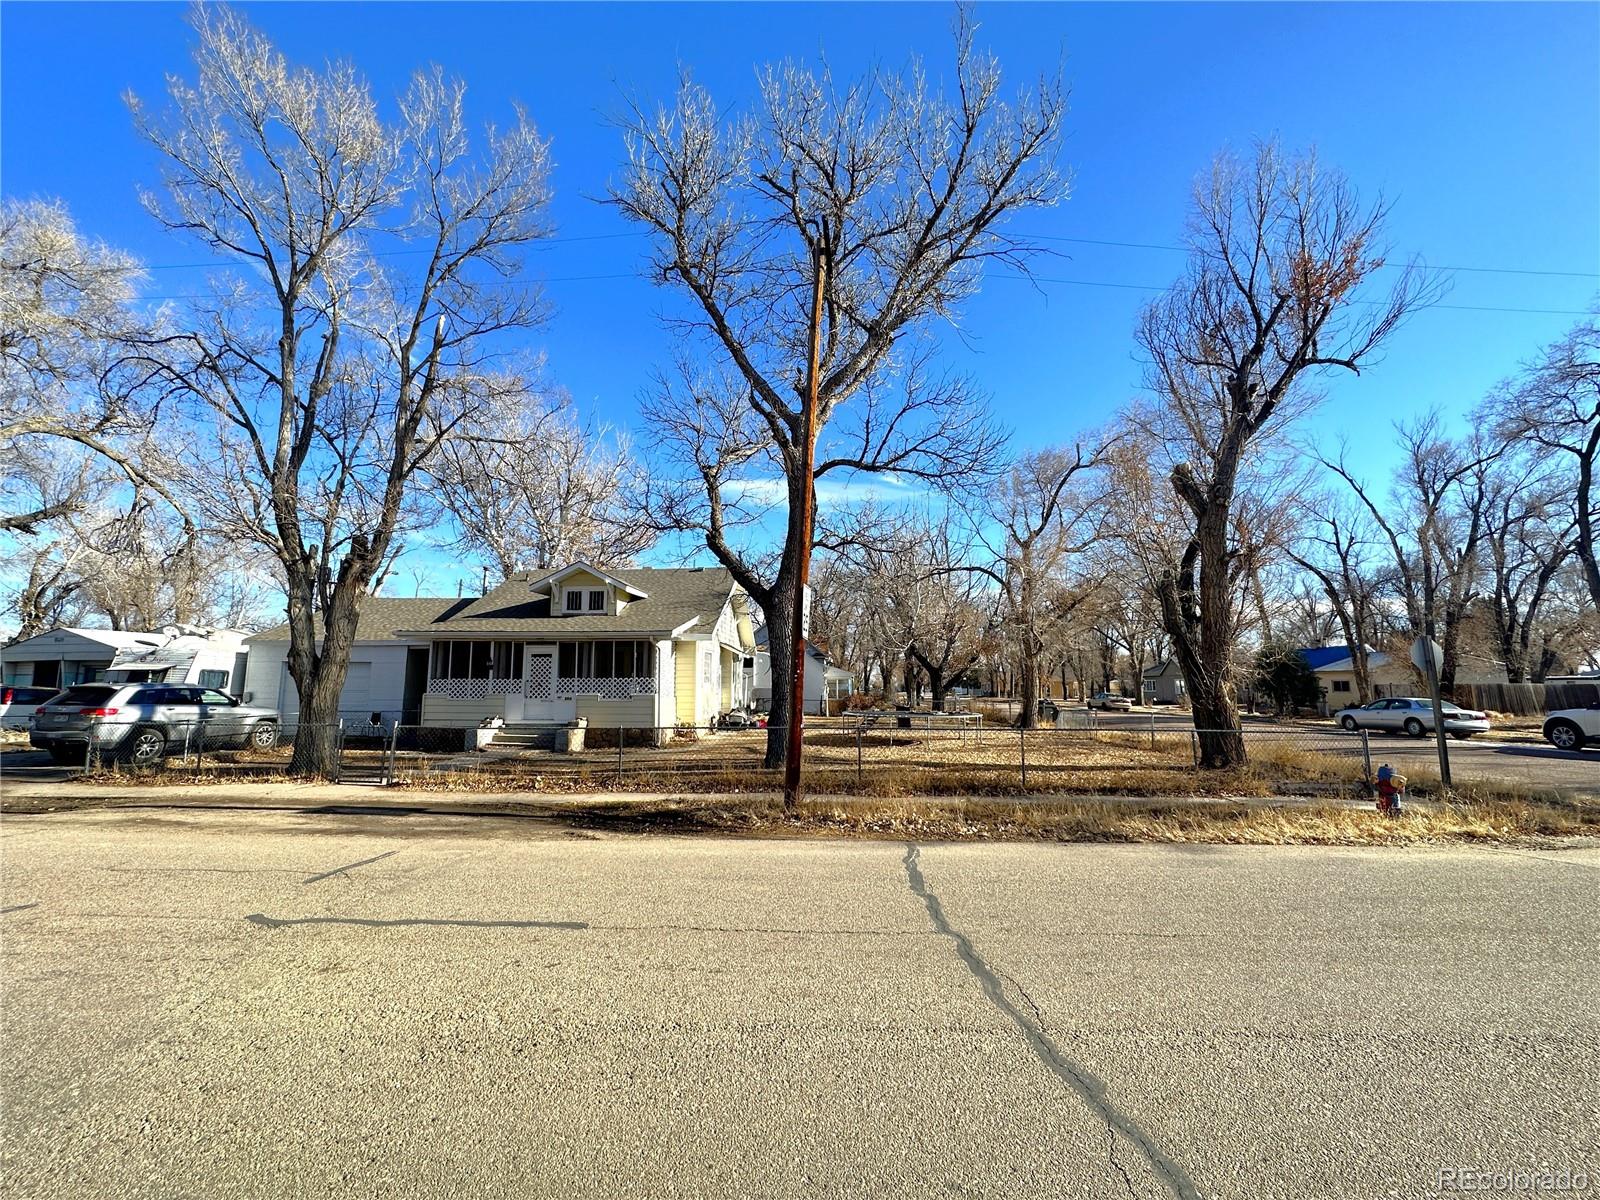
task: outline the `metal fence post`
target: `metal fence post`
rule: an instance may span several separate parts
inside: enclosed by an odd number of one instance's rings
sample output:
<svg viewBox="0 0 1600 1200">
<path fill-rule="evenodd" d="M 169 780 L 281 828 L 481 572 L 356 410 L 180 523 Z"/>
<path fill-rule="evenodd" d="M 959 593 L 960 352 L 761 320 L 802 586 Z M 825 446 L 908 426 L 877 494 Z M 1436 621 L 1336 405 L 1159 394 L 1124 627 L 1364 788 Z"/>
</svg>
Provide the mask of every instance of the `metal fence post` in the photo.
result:
<svg viewBox="0 0 1600 1200">
<path fill-rule="evenodd" d="M 1364 767 L 1364 778 L 1370 782 L 1373 777 L 1372 764 L 1368 731 L 1364 729 L 1359 731 Z"/>
<path fill-rule="evenodd" d="M 620 781 L 624 769 L 623 747 L 624 729 L 620 724 L 617 728 L 617 774 Z"/>
<path fill-rule="evenodd" d="M 863 736 L 861 726 L 858 724 L 856 731 L 856 755 L 857 761 L 856 780 L 858 787 L 862 784 L 862 744 Z"/>
<path fill-rule="evenodd" d="M 1019 757 L 1021 786 L 1026 789 L 1027 783 L 1026 743 L 1025 739 L 1026 729 L 1019 716 Z"/>
<path fill-rule="evenodd" d="M 1157 732 L 1156 723 L 1156 715 L 1153 710 L 1150 714 L 1150 745 L 1153 752 L 1156 748 L 1156 736 Z"/>
<path fill-rule="evenodd" d="M 195 769 L 196 773 L 203 771 L 205 738 L 205 722 L 202 720 L 197 723 L 199 727 L 195 753 Z"/>
<path fill-rule="evenodd" d="M 1200 764 L 1200 754 L 1198 742 L 1198 731 L 1191 730 L 1191 745 L 1193 766 L 1198 767 Z"/>
<path fill-rule="evenodd" d="M 342 783 L 342 774 L 344 743 L 344 720 L 341 716 L 335 730 L 335 758 L 333 783 Z"/>
<path fill-rule="evenodd" d="M 400 724 L 398 719 L 392 723 L 389 751 L 386 761 L 386 768 L 384 774 L 384 785 L 393 786 L 397 772 L 397 745 L 398 731 Z"/>
</svg>

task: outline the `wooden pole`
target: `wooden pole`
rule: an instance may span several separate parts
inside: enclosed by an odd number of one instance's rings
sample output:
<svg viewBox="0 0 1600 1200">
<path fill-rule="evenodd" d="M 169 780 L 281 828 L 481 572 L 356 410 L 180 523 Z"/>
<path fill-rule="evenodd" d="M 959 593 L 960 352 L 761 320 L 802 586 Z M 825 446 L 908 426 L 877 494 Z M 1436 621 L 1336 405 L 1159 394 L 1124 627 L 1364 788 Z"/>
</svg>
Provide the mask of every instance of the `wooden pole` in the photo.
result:
<svg viewBox="0 0 1600 1200">
<path fill-rule="evenodd" d="M 795 576 L 792 625 L 794 665 L 784 782 L 785 809 L 794 810 L 802 794 L 801 776 L 803 736 L 803 717 L 807 652 L 805 637 L 805 608 L 813 535 L 815 498 L 813 476 L 822 314 L 827 260 L 820 238 L 811 248 L 814 280 L 812 312 L 809 333 L 807 382 L 801 412 L 801 508 L 799 526 L 799 561 Z"/>
</svg>

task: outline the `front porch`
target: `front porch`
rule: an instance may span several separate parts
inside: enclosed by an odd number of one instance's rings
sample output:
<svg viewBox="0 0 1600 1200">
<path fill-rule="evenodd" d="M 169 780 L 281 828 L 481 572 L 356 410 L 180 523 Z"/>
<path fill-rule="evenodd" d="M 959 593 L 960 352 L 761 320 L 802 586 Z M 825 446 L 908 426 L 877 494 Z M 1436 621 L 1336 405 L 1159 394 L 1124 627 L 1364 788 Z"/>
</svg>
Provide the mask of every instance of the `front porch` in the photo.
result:
<svg viewBox="0 0 1600 1200">
<path fill-rule="evenodd" d="M 672 695 L 670 641 L 636 639 L 541 640 L 456 639 L 431 643 L 428 682 L 423 698 L 423 723 L 474 723 L 493 718 L 520 725 L 566 725 L 581 716 L 601 726 L 655 727 L 673 724 L 673 713 L 660 711 Z"/>
</svg>

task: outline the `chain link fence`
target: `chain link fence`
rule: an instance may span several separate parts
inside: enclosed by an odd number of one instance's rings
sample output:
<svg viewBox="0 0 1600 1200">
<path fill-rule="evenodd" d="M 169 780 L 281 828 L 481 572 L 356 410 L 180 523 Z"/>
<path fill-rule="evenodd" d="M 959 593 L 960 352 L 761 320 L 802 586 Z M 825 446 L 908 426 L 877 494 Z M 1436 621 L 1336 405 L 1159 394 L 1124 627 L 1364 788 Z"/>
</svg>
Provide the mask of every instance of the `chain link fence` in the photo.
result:
<svg viewBox="0 0 1600 1200">
<path fill-rule="evenodd" d="M 138 744 L 126 728 L 98 725 L 61 765 L 89 772 L 180 772 L 219 780 L 296 776 L 295 744 L 302 740 L 334 781 L 456 790 L 575 792 L 613 790 L 769 791 L 782 785 L 781 761 L 788 730 L 778 727 L 502 726 L 423 724 L 347 718 L 328 726 L 283 722 L 263 732 L 225 721 L 178 722 L 161 729 L 158 748 Z M 1022 728 L 986 722 L 979 714 L 883 713 L 806 718 L 803 735 L 803 781 L 816 792 L 1030 792 L 1183 794 L 1191 790 L 1202 752 L 1201 734 L 1173 724 Z M 1313 794 L 1357 794 L 1372 775 L 1374 761 L 1365 732 L 1248 727 L 1241 732 L 1249 775 L 1282 790 Z M 1401 769 L 1410 773 L 1413 755 L 1433 748 L 1429 742 L 1410 746 Z"/>
</svg>

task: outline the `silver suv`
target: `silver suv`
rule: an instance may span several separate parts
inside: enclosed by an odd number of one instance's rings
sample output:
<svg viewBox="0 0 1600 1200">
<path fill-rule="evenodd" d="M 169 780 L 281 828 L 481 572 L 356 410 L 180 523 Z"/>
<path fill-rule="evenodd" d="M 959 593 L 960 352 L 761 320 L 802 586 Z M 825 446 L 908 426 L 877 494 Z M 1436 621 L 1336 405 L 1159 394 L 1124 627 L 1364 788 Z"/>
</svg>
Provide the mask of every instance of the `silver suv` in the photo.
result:
<svg viewBox="0 0 1600 1200">
<path fill-rule="evenodd" d="M 95 683 L 72 686 L 54 695 L 36 710 L 29 727 L 32 745 L 48 751 L 57 763 L 85 763 L 92 745 L 97 755 L 137 765 L 154 764 L 166 755 L 202 747 L 207 749 L 272 748 L 279 737 L 279 714 L 273 710 L 242 705 L 221 691 L 196 686 L 159 683 Z"/>
</svg>

